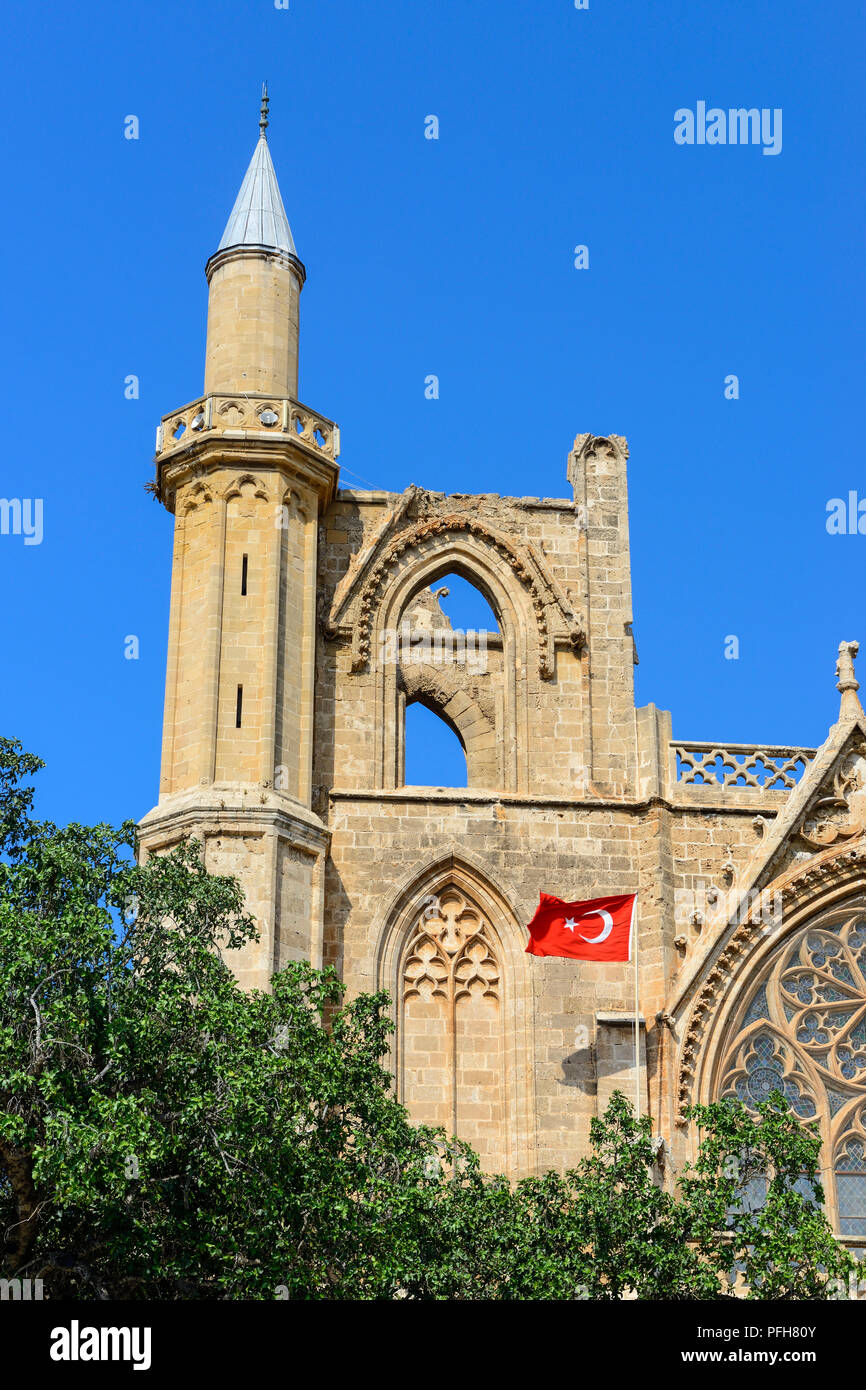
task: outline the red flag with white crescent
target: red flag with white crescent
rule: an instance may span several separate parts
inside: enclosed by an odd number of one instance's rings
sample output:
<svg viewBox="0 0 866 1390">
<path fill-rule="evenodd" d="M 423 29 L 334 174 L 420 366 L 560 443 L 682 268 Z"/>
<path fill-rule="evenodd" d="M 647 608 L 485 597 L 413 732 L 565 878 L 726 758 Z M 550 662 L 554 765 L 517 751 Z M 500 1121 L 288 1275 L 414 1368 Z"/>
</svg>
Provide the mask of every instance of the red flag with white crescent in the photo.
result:
<svg viewBox="0 0 866 1390">
<path fill-rule="evenodd" d="M 636 894 L 609 896 L 586 901 L 568 902 L 542 892 L 537 910 L 528 927 L 530 939 L 526 952 L 536 956 L 560 956 L 578 960 L 602 962 L 624 962 L 632 959 L 632 945 L 635 921 Z"/>
</svg>

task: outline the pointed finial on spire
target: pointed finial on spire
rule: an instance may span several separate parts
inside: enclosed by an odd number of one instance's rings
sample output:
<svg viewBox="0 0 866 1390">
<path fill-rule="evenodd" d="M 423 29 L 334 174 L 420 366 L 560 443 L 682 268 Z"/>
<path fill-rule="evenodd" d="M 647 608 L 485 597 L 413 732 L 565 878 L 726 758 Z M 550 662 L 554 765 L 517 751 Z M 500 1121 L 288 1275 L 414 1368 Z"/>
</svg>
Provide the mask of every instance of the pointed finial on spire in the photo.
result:
<svg viewBox="0 0 866 1390">
<path fill-rule="evenodd" d="M 268 96 L 267 81 L 262 84 L 262 94 L 259 126 L 261 137 L 266 139 L 266 131 L 268 124 L 268 112 L 269 100 Z"/>
<path fill-rule="evenodd" d="M 840 718 L 851 717 L 862 712 L 857 692 L 860 687 L 855 675 L 854 661 L 859 651 L 859 643 L 855 641 L 843 641 L 839 644 L 836 668 L 837 688 L 841 694 Z"/>
</svg>

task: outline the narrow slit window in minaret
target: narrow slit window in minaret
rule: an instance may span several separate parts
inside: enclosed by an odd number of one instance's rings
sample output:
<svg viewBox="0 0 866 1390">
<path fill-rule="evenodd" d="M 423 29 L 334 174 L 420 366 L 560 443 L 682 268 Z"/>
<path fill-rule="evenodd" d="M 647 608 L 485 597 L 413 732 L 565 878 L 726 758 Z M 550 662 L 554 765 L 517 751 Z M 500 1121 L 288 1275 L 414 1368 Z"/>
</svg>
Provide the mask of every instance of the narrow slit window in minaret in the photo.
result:
<svg viewBox="0 0 866 1390">
<path fill-rule="evenodd" d="M 247 596 L 248 563 L 248 557 L 245 553 L 242 558 L 241 596 Z"/>
<path fill-rule="evenodd" d="M 243 686 L 238 684 L 237 691 L 236 714 L 236 728 L 242 728 Z"/>
</svg>

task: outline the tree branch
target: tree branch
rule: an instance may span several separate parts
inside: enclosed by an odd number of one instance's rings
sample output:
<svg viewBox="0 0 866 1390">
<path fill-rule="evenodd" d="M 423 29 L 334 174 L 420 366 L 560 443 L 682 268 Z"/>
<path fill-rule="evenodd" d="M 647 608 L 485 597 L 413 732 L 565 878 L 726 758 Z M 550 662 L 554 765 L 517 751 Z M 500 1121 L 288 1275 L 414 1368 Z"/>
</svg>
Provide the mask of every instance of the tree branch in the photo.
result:
<svg viewBox="0 0 866 1390">
<path fill-rule="evenodd" d="M 0 1139 L 0 1160 L 8 1176 L 16 1204 L 19 1221 L 6 1231 L 6 1239 L 8 1244 L 10 1236 L 14 1236 L 14 1242 L 7 1254 L 6 1261 L 13 1274 L 26 1264 L 36 1237 L 39 1206 L 38 1197 L 33 1177 L 31 1156 L 15 1148 L 5 1140 Z"/>
</svg>

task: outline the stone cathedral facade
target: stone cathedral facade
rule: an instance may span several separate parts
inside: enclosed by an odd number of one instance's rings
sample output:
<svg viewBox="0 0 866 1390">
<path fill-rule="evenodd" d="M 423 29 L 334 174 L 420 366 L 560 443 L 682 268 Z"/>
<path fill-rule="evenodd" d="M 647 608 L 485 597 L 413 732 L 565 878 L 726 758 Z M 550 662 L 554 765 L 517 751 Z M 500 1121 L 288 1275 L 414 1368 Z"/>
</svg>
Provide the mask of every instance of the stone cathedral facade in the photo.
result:
<svg viewBox="0 0 866 1390">
<path fill-rule="evenodd" d="M 334 964 L 351 993 L 387 988 L 394 1004 L 394 1084 L 416 1120 L 440 1124 L 474 1143 L 488 1168 L 518 1175 L 571 1165 L 587 1148 L 589 1122 L 616 1087 L 640 1097 L 665 1145 L 660 1158 L 669 1175 L 693 1152 L 684 1106 L 729 1094 L 751 1103 L 782 1087 L 798 1114 L 820 1124 L 829 1215 L 843 1236 L 866 1243 L 866 725 L 854 672 L 855 643 L 841 643 L 836 670 L 842 708 L 821 749 L 684 742 L 673 737 L 670 714 L 635 702 L 625 439 L 580 433 L 568 455 L 561 498 L 445 495 L 410 486 L 400 494 L 338 487 L 339 427 L 298 398 L 299 301 L 306 273 L 290 235 L 262 119 L 262 133 L 219 247 L 207 262 L 209 302 L 203 395 L 165 416 L 157 434 L 156 495 L 176 518 L 160 799 L 141 824 L 143 854 L 163 851 L 188 834 L 203 841 L 209 870 L 238 875 L 262 935 L 231 962 L 245 987 L 267 988 L 271 973 L 295 958 Z M 639 1058 L 635 1073 L 633 967 L 526 956 L 527 930 L 541 890 L 570 900 L 637 891 L 640 977 Z M 419 701 L 451 725 L 466 751 L 467 788 L 404 786 L 405 708 Z M 457 641 L 433 591 L 447 574 L 460 574 L 486 597 L 499 627 L 484 636 L 483 659 Z"/>
</svg>

